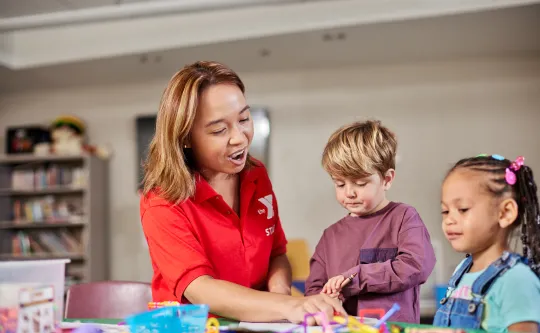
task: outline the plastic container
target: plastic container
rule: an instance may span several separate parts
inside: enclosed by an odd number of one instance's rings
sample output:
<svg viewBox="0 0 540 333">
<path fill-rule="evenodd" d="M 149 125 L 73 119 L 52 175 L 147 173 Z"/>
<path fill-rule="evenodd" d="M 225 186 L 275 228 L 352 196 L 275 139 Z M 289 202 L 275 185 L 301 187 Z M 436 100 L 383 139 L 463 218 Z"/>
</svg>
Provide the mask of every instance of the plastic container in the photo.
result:
<svg viewBox="0 0 540 333">
<path fill-rule="evenodd" d="M 0 262 L 0 308 L 8 308 L 18 306 L 19 291 L 24 288 L 28 288 L 46 286 L 53 286 L 54 290 L 54 301 L 56 306 L 55 313 L 55 321 L 62 321 L 63 317 L 65 280 L 65 265 L 71 261 L 68 259 L 54 259 L 56 260 L 8 261 Z"/>
<path fill-rule="evenodd" d="M 186 304 L 177 306 L 167 306 L 126 317 L 125 321 L 129 327 L 130 332 L 135 333 L 170 332 L 193 333 L 205 333 L 206 325 L 208 319 L 209 307 L 205 305 Z"/>
</svg>

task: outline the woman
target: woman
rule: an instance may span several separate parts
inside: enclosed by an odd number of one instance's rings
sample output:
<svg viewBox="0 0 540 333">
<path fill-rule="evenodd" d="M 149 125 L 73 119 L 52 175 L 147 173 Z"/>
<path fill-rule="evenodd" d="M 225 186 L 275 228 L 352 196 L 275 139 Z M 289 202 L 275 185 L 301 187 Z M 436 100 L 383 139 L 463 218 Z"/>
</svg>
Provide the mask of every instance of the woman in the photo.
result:
<svg viewBox="0 0 540 333">
<path fill-rule="evenodd" d="M 265 167 L 247 153 L 253 137 L 253 124 L 244 94 L 244 84 L 232 70 L 221 64 L 213 62 L 197 62 L 184 68 L 173 76 L 163 94 L 157 118 L 156 133 L 150 145 L 145 168 L 144 189 L 140 204 L 141 221 L 148 244 L 154 272 L 152 287 L 154 301 L 168 301 L 177 300 L 183 303 L 208 304 L 213 314 L 242 321 L 267 321 L 286 320 L 301 323 L 305 314 L 323 311 L 331 318 L 335 311 L 345 313 L 339 301 L 323 295 L 300 298 L 290 296 L 291 270 L 286 254 L 286 239 L 279 219 L 276 200 Z"/>
</svg>

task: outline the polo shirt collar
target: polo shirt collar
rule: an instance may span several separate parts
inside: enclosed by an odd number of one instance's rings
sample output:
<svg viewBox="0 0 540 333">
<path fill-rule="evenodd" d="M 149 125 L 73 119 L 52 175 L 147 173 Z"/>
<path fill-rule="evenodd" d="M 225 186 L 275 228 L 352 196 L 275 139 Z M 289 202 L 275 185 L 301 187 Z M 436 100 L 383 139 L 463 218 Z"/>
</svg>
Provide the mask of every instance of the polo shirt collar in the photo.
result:
<svg viewBox="0 0 540 333">
<path fill-rule="evenodd" d="M 210 186 L 210 185 L 199 172 L 195 172 L 194 175 L 196 185 L 195 188 L 195 192 L 193 198 L 194 202 L 200 203 L 220 195 Z M 264 168 L 257 162 L 259 161 L 254 161 L 253 166 L 246 168 L 240 172 L 240 187 L 244 186 L 246 182 L 252 183 L 256 184 L 259 178 L 263 173 Z"/>
<path fill-rule="evenodd" d="M 195 180 L 195 186 L 194 201 L 198 203 L 200 203 L 218 195 L 215 191 L 199 172 L 195 172 L 194 176 Z"/>
</svg>

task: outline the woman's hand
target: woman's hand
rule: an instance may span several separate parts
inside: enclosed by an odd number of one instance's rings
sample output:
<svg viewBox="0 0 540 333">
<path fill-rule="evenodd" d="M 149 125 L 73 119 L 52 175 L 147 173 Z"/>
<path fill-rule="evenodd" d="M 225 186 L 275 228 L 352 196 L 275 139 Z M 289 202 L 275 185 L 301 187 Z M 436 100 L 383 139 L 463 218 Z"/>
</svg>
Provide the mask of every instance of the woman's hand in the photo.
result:
<svg viewBox="0 0 540 333">
<path fill-rule="evenodd" d="M 346 312 L 338 299 L 329 297 L 328 295 L 320 294 L 306 297 L 296 298 L 289 302 L 287 304 L 284 308 L 284 315 L 287 320 L 293 323 L 300 323 L 304 321 L 306 314 L 315 314 L 321 312 L 325 314 L 329 321 L 331 321 L 335 313 L 346 315 Z M 308 325 L 322 325 L 321 319 L 317 316 L 313 317 L 309 317 L 307 321 Z"/>
</svg>

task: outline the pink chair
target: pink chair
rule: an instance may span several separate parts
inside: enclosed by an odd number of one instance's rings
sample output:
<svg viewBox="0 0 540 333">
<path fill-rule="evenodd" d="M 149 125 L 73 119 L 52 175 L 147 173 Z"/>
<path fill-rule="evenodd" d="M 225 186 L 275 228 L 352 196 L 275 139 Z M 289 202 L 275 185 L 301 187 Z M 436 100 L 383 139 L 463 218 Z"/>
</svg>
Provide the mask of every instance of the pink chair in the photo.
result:
<svg viewBox="0 0 540 333">
<path fill-rule="evenodd" d="M 148 283 L 125 281 L 103 281 L 97 282 L 77 284 L 70 287 L 67 291 L 64 316 L 68 319 L 86 319 L 90 318 L 95 319 L 122 319 L 130 315 L 148 310 L 148 302 L 152 301 L 151 285 Z"/>
</svg>

